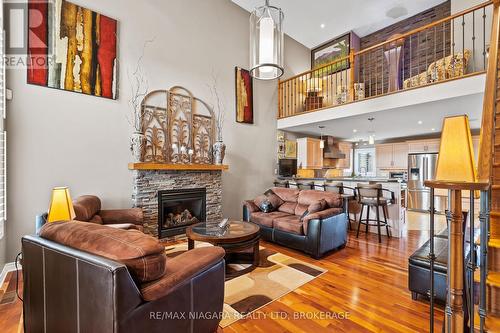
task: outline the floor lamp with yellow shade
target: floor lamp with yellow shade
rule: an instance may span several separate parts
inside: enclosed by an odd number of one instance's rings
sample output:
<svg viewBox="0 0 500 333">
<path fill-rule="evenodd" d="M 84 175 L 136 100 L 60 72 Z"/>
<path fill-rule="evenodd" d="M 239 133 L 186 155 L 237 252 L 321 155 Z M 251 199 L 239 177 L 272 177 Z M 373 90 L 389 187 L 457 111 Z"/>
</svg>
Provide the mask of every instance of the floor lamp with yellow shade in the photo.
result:
<svg viewBox="0 0 500 333">
<path fill-rule="evenodd" d="M 444 118 L 439 154 L 436 170 L 436 181 L 426 181 L 425 185 L 431 188 L 431 203 L 430 212 L 431 234 L 434 234 L 434 191 L 444 191 L 448 196 L 449 244 L 447 273 L 448 279 L 445 332 L 462 332 L 465 325 L 464 300 L 464 219 L 462 211 L 462 195 L 470 194 L 471 205 L 470 209 L 471 217 L 473 214 L 474 190 L 478 190 L 477 175 L 471 134 L 468 117 L 464 115 Z M 433 242 L 431 242 L 430 258 L 433 262 L 434 255 Z M 433 276 L 433 269 L 431 264 L 431 276 Z M 431 294 L 434 289 L 431 282 Z M 473 222 L 472 216 L 471 227 Z"/>
</svg>

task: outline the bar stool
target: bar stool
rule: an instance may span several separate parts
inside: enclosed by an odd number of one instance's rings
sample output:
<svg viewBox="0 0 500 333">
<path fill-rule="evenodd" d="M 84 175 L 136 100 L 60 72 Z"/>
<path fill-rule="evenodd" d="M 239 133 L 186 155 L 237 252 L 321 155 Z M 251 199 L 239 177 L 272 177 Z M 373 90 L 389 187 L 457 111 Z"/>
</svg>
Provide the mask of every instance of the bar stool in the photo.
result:
<svg viewBox="0 0 500 333">
<path fill-rule="evenodd" d="M 289 187 L 289 183 L 288 180 L 283 180 L 275 179 L 273 185 L 274 183 L 274 187 L 280 187 L 287 188 Z"/>
<path fill-rule="evenodd" d="M 381 227 L 386 226 L 387 237 L 391 238 L 389 227 L 390 227 L 387 220 L 388 211 L 387 206 L 395 202 L 394 192 L 382 188 L 382 184 L 358 184 L 356 188 L 358 196 L 358 202 L 361 206 L 361 209 L 356 237 L 358 238 L 361 224 L 366 225 L 366 234 L 368 234 L 370 226 L 377 226 L 378 230 L 378 238 L 380 244 L 381 242 Z M 370 210 L 373 206 L 376 211 L 376 219 L 370 219 Z M 367 208 L 366 218 L 363 219 L 362 215 L 365 207 Z M 390 198 L 384 197 L 383 192 L 389 192 L 391 196 Z M 379 210 L 382 207 L 383 216 L 384 220 L 381 220 Z M 369 223 L 374 222 L 376 223 Z"/>
<path fill-rule="evenodd" d="M 343 183 L 341 182 L 325 182 L 323 185 L 323 190 L 329 192 L 331 192 L 339 194 L 343 194 Z"/>
<path fill-rule="evenodd" d="M 314 189 L 314 182 L 310 181 L 296 181 L 294 182 L 290 181 L 289 183 L 289 187 L 292 188 L 296 188 L 300 190 L 310 190 Z"/>
<path fill-rule="evenodd" d="M 351 231 L 351 223 L 356 222 L 356 214 L 359 214 L 361 210 L 361 206 L 358 201 L 357 196 L 356 189 L 351 187 L 346 186 L 342 186 L 342 194 L 344 195 L 348 195 L 353 196 L 348 200 L 347 207 L 347 211 L 349 224 L 349 228 Z"/>
</svg>

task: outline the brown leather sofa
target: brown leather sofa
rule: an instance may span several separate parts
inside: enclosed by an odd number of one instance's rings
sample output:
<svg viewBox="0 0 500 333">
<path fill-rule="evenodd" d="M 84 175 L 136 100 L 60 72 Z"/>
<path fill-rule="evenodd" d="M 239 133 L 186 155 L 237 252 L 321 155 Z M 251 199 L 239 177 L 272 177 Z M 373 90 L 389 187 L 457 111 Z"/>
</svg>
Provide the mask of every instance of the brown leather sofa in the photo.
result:
<svg viewBox="0 0 500 333">
<path fill-rule="evenodd" d="M 331 250 L 343 248 L 347 242 L 347 232 L 348 224 L 343 202 L 341 195 L 330 192 L 311 190 L 301 190 L 289 188 L 276 187 L 271 190 L 277 198 L 273 196 L 269 198 L 274 208 L 272 212 L 265 213 L 260 209 L 255 200 L 248 200 L 243 203 L 243 220 L 260 225 L 261 236 L 264 240 L 273 242 L 308 253 L 314 258 L 319 258 Z M 324 202 L 319 211 L 317 206 L 319 201 Z"/>
<path fill-rule="evenodd" d="M 142 209 L 138 208 L 123 209 L 105 210 L 101 210 L 101 201 L 97 196 L 89 195 L 84 195 L 77 198 L 73 201 L 74 210 L 76 215 L 75 220 L 110 226 L 114 228 L 125 229 L 135 229 L 143 231 L 143 214 Z"/>
<path fill-rule="evenodd" d="M 72 221 L 49 223 L 43 226 L 39 236 L 26 236 L 22 238 L 24 290 L 24 332 L 213 332 L 217 329 L 223 305 L 225 272 L 224 249 L 217 247 L 205 247 L 189 251 L 172 258 L 166 258 L 164 248 L 158 240 L 137 230 L 122 230 L 84 222 Z"/>
</svg>

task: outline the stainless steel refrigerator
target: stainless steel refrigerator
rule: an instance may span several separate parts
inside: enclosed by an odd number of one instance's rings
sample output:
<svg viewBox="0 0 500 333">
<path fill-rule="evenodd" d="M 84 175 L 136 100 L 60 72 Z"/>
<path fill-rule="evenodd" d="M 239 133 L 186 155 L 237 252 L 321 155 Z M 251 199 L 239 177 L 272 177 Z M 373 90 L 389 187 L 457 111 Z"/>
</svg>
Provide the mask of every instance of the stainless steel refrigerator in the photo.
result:
<svg viewBox="0 0 500 333">
<path fill-rule="evenodd" d="M 430 189 L 424 185 L 424 181 L 429 180 L 434 180 L 437 165 L 438 153 L 423 153 L 419 154 L 408 154 L 408 170 L 407 201 L 408 199 L 407 209 L 414 211 L 429 211 L 430 205 Z M 442 196 L 435 196 L 435 209 L 439 212 L 444 212 L 446 208 L 446 197 Z"/>
</svg>

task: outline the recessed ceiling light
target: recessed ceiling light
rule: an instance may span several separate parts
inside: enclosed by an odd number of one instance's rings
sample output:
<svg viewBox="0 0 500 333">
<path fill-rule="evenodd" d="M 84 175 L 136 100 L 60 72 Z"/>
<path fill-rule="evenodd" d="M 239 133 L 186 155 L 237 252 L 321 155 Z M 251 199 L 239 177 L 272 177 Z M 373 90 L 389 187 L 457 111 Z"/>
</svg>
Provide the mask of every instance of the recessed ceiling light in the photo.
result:
<svg viewBox="0 0 500 333">
<path fill-rule="evenodd" d="M 431 131 L 435 131 L 435 128 L 432 128 Z"/>
<path fill-rule="evenodd" d="M 419 120 L 418 123 L 420 125 L 424 124 L 423 123 L 423 121 Z"/>
<path fill-rule="evenodd" d="M 325 28 L 325 24 L 323 22 L 320 26 L 322 29 Z"/>
<path fill-rule="evenodd" d="M 357 133 L 358 130 L 357 129 L 353 129 L 353 133 Z"/>
</svg>

